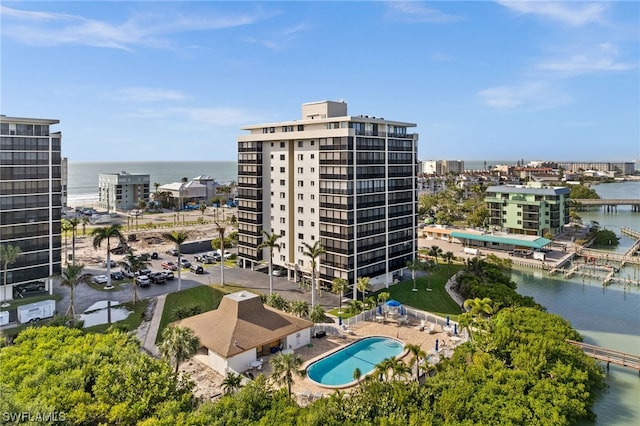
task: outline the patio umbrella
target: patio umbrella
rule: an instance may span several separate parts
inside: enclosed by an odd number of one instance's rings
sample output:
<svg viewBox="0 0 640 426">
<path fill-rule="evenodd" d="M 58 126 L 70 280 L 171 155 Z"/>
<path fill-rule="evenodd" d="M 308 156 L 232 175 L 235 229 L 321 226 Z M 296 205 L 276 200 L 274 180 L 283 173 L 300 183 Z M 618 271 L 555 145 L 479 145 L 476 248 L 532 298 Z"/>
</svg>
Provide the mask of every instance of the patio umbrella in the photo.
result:
<svg viewBox="0 0 640 426">
<path fill-rule="evenodd" d="M 380 315 L 382 315 L 382 306 L 380 305 L 378 305 L 377 312 Z"/>
<path fill-rule="evenodd" d="M 400 306 L 400 307 L 399 311 L 400 315 L 404 315 L 405 314 L 403 306 Z"/>
<path fill-rule="evenodd" d="M 450 318 L 447 314 L 446 319 L 446 326 L 449 326 L 450 324 Z"/>
<path fill-rule="evenodd" d="M 397 307 L 401 306 L 401 303 L 393 299 L 386 302 L 386 305 L 392 307 Z"/>
<path fill-rule="evenodd" d="M 435 341 L 435 351 L 438 352 L 439 348 L 439 341 L 437 338 Z"/>
<path fill-rule="evenodd" d="M 338 323 L 340 327 L 342 324 L 342 316 L 339 316 L 338 319 Z"/>
<path fill-rule="evenodd" d="M 454 323 L 454 335 L 457 335 L 458 333 L 457 328 L 457 324 Z"/>
</svg>

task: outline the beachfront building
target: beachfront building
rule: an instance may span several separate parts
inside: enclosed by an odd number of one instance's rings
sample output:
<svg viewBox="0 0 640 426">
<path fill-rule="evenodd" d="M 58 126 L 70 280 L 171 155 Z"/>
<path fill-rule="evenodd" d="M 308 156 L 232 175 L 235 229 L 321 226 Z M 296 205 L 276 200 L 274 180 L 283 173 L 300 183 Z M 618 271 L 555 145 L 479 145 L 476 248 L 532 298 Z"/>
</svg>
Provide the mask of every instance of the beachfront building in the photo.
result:
<svg viewBox="0 0 640 426">
<path fill-rule="evenodd" d="M 52 125 L 59 124 L 59 120 L 0 116 L 0 244 L 19 247 L 22 253 L 17 257 L 16 261 L 8 265 L 7 278 L 8 288 L 0 293 L 0 300 L 10 300 L 13 296 L 14 285 L 40 280 L 45 281 L 49 287 L 49 277 L 61 274 L 61 230 L 62 182 L 61 133 L 49 131 Z M 0 272 L 0 283 L 4 283 L 4 266 Z"/>
<path fill-rule="evenodd" d="M 490 214 L 488 225 L 493 229 L 504 231 L 508 233 L 543 236 L 549 233 L 554 235 L 563 231 L 563 227 L 570 222 L 569 213 L 569 199 L 570 189 L 566 187 L 549 187 L 534 182 L 526 186 L 518 185 L 507 185 L 491 186 L 487 188 L 485 198 Z"/>
<path fill-rule="evenodd" d="M 125 210 L 138 209 L 141 201 L 147 203 L 149 200 L 149 190 L 150 178 L 149 174 L 132 174 L 122 170 L 120 173 L 103 173 L 99 174 L 99 198 L 98 205 L 110 212 L 118 210 Z"/>
<path fill-rule="evenodd" d="M 263 358 L 283 351 L 290 352 L 310 344 L 313 323 L 263 304 L 259 295 L 244 291 L 224 295 L 217 309 L 178 321 L 179 326 L 190 328 L 199 339 L 202 347 L 201 351 L 207 355 L 207 361 L 209 366 L 224 376 L 231 371 L 238 373 L 254 368 L 261 369 Z M 224 324 L 224 327 L 212 326 Z"/>
<path fill-rule="evenodd" d="M 408 133 L 415 124 L 362 115 L 348 116 L 346 102 L 324 101 L 302 104 L 302 118 L 298 120 L 254 125 L 243 127 L 249 134 L 238 136 L 238 212 L 239 232 L 238 255 L 246 268 L 269 258 L 268 249 L 257 249 L 263 240 L 263 231 L 280 235 L 280 250 L 274 250 L 274 263 L 287 269 L 290 280 L 311 274 L 311 259 L 305 255 L 305 243 L 311 246 L 318 242 L 327 252 L 317 259 L 320 282 L 329 289 L 334 278 L 341 277 L 353 285 L 358 277 L 369 277 L 372 287 L 392 284 L 394 272 L 404 269 L 416 250 L 417 200 L 416 186 L 417 166 L 417 134 Z"/>
<path fill-rule="evenodd" d="M 464 173 L 464 161 L 460 160 L 426 160 L 420 162 L 420 169 L 421 173 L 430 175 L 434 174 L 439 176 L 443 176 L 449 174 L 460 174 Z"/>
<path fill-rule="evenodd" d="M 589 170 L 603 172 L 614 172 L 623 175 L 632 175 L 635 171 L 635 162 L 558 162 L 557 166 L 562 168 L 567 172 L 580 172 Z"/>
</svg>

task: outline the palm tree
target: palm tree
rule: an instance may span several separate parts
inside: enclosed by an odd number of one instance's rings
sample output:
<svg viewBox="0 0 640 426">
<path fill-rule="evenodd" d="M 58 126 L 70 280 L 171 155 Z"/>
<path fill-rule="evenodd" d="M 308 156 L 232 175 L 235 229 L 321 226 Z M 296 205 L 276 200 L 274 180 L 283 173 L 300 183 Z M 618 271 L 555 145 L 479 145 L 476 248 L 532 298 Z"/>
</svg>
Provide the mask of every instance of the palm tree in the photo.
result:
<svg viewBox="0 0 640 426">
<path fill-rule="evenodd" d="M 384 379 L 388 381 L 390 372 L 396 363 L 395 358 L 391 357 L 383 360 L 375 366 L 375 370 L 378 375 L 384 377 Z"/>
<path fill-rule="evenodd" d="M 159 349 L 164 358 L 170 360 L 175 359 L 175 371 L 177 374 L 180 362 L 190 358 L 197 353 L 201 343 L 199 339 L 190 328 L 170 325 L 162 331 L 162 342 Z"/>
<path fill-rule="evenodd" d="M 306 375 L 306 371 L 300 368 L 304 361 L 296 353 L 288 354 L 283 354 L 281 353 L 271 359 L 270 363 L 272 367 L 272 374 L 271 378 L 276 384 L 288 387 L 287 388 L 289 398 L 291 395 L 291 387 L 294 381 L 294 373 L 304 378 Z"/>
<path fill-rule="evenodd" d="M 360 383 L 360 381 L 362 374 L 360 369 L 356 367 L 354 370 L 353 374 L 353 378 L 356 382 L 357 380 L 358 386 Z"/>
<path fill-rule="evenodd" d="M 407 268 L 412 272 L 413 286 L 412 291 L 417 291 L 416 284 L 416 272 L 419 271 L 424 271 L 425 267 L 424 262 L 417 258 L 415 258 L 411 261 L 407 262 Z"/>
<path fill-rule="evenodd" d="M 367 290 L 368 292 L 371 288 L 370 281 L 370 277 L 358 277 L 356 286 L 357 290 L 361 292 L 362 294 L 362 301 L 364 305 L 365 298 Z"/>
<path fill-rule="evenodd" d="M 83 236 L 86 236 L 86 226 L 89 222 L 89 218 L 88 217 L 83 215 L 81 219 L 82 226 L 82 230 Z"/>
<path fill-rule="evenodd" d="M 426 358 L 426 351 L 422 350 L 421 345 L 415 344 L 406 344 L 405 347 L 413 357 L 411 363 L 412 366 L 415 365 L 416 380 L 420 379 L 419 378 L 420 372 L 420 361 Z"/>
<path fill-rule="evenodd" d="M 310 315 L 310 320 L 315 323 L 319 323 L 324 322 L 325 318 L 325 312 L 321 305 L 316 305 L 311 308 Z"/>
<path fill-rule="evenodd" d="M 266 248 L 269 250 L 269 294 L 272 294 L 273 290 L 273 252 L 276 247 L 279 251 L 281 247 L 277 240 L 282 236 L 279 234 L 269 233 L 263 229 L 263 240 L 257 248 L 260 250 Z"/>
<path fill-rule="evenodd" d="M 124 243 L 124 236 L 121 230 L 121 225 L 117 224 L 96 228 L 90 233 L 93 237 L 93 248 L 96 249 L 101 246 L 102 242 L 106 239 L 107 243 L 107 256 L 106 261 L 107 269 L 106 273 L 107 279 L 107 284 L 104 289 L 108 289 L 112 288 L 111 281 L 111 260 L 110 239 L 114 237 L 118 238 L 120 242 Z"/>
<path fill-rule="evenodd" d="M 175 244 L 177 253 L 178 253 L 177 259 L 178 269 L 178 291 L 181 291 L 181 271 L 182 267 L 180 246 L 189 238 L 188 232 L 184 231 L 173 231 L 169 233 L 163 233 L 162 238 Z"/>
<path fill-rule="evenodd" d="M 362 312 L 364 304 L 361 301 L 357 300 L 352 300 L 347 304 L 349 311 L 353 314 L 357 314 L 361 312 Z"/>
<path fill-rule="evenodd" d="M 207 207 L 205 203 L 203 202 L 201 202 L 199 206 L 199 209 L 201 213 L 201 217 L 203 218 Z"/>
<path fill-rule="evenodd" d="M 220 243 L 220 252 L 221 260 L 220 258 L 221 280 L 221 286 L 224 286 L 224 238 L 225 230 L 226 228 L 218 224 L 217 220 L 215 223 L 216 225 L 216 229 L 219 235 Z"/>
<path fill-rule="evenodd" d="M 389 300 L 391 296 L 389 292 L 381 292 L 378 294 L 377 301 L 378 303 L 382 303 L 383 304 L 388 300 Z"/>
<path fill-rule="evenodd" d="M 60 285 L 65 286 L 70 288 L 70 304 L 65 315 L 66 317 L 70 315 L 73 320 L 75 317 L 74 294 L 74 290 L 77 285 L 88 282 L 90 278 L 91 274 L 83 273 L 84 264 L 71 264 L 64 269 L 60 279 Z"/>
<path fill-rule="evenodd" d="M 449 269 L 452 262 L 455 258 L 454 252 L 448 251 L 442 255 L 443 258 L 446 262 L 448 266 L 447 267 L 447 274 L 449 271 Z"/>
<path fill-rule="evenodd" d="M 460 316 L 460 326 L 467 329 L 470 338 L 473 342 L 472 329 L 473 325 L 482 325 L 486 319 L 488 319 L 493 312 L 493 303 L 491 299 L 487 297 L 482 299 L 478 298 L 465 300 L 463 306 L 466 312 Z"/>
<path fill-rule="evenodd" d="M 302 300 L 298 300 L 296 301 L 291 302 L 290 307 L 291 313 L 301 318 L 309 315 L 309 306 L 307 302 Z"/>
<path fill-rule="evenodd" d="M 427 260 L 429 261 L 423 262 L 424 271 L 427 272 L 427 285 L 428 283 L 427 291 L 432 291 L 431 282 L 431 274 L 435 268 L 437 266 L 436 265 L 433 260 Z"/>
<path fill-rule="evenodd" d="M 0 306 L 5 307 L 10 306 L 6 301 L 7 278 L 8 272 L 8 266 L 16 261 L 18 257 L 22 254 L 22 250 L 18 246 L 6 245 L 0 245 L 0 260 L 3 264 L 3 300 Z"/>
<path fill-rule="evenodd" d="M 130 250 L 126 255 L 123 263 L 127 264 L 131 272 L 135 273 L 143 269 L 147 266 L 149 262 L 142 257 L 134 255 Z M 138 285 L 135 279 L 132 280 L 133 288 L 133 303 L 135 304 L 137 301 L 137 289 Z"/>
<path fill-rule="evenodd" d="M 242 377 L 240 374 L 236 374 L 231 371 L 227 376 L 222 382 L 222 388 L 224 393 L 228 395 L 237 391 L 242 387 Z"/>
<path fill-rule="evenodd" d="M 315 306 L 315 292 L 316 286 L 315 277 L 315 273 L 317 265 L 317 260 L 322 254 L 326 253 L 325 249 L 320 245 L 319 241 L 315 241 L 313 246 L 306 243 L 302 243 L 307 250 L 303 254 L 311 259 L 312 278 L 311 293 L 311 301 L 312 311 Z"/>
<path fill-rule="evenodd" d="M 443 252 L 443 250 L 439 247 L 436 245 L 432 245 L 429 249 L 429 255 L 433 257 L 434 257 L 434 259 L 437 266 L 438 259 L 438 256 L 442 254 Z"/>
<path fill-rule="evenodd" d="M 332 282 L 332 293 L 339 295 L 339 309 L 338 314 L 342 314 L 342 301 L 344 292 L 348 289 L 348 283 L 346 279 L 339 277 L 335 277 Z"/>
</svg>

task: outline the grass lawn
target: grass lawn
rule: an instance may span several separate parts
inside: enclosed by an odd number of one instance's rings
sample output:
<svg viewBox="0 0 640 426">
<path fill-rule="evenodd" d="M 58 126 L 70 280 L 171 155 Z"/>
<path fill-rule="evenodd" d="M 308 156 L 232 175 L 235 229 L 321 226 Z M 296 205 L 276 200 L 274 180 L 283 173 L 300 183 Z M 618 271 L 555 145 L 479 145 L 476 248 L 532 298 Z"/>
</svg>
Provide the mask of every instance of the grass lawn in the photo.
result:
<svg viewBox="0 0 640 426">
<path fill-rule="evenodd" d="M 164 329 L 169 323 L 173 322 L 172 313 L 177 306 L 186 307 L 196 305 L 200 306 L 202 312 L 206 312 L 212 310 L 217 309 L 221 300 L 224 295 L 238 291 L 244 290 L 244 288 L 228 285 L 223 286 L 200 286 L 174 293 L 168 294 L 166 300 L 156 339 L 156 343 L 160 342 L 160 337 Z"/>
<path fill-rule="evenodd" d="M 427 291 L 429 284 L 429 279 L 426 277 L 416 279 L 416 287 L 418 291 L 412 291 L 413 287 L 413 279 L 409 279 L 398 284 L 391 286 L 387 289 L 383 289 L 370 295 L 377 299 L 379 293 L 384 292 L 390 292 L 391 298 L 409 306 L 445 317 L 448 315 L 456 321 L 457 315 L 461 313 L 461 308 L 449 296 L 444 287 L 448 279 L 454 274 L 464 267 L 460 265 L 451 264 L 453 265 L 440 264 L 436 270 L 431 274 L 430 281 L 430 285 L 431 291 Z M 340 315 L 344 320 L 355 315 L 349 311 L 348 306 L 343 304 L 342 309 L 342 314 L 338 314 L 339 309 L 337 307 L 326 312 L 336 317 Z"/>
<path fill-rule="evenodd" d="M 125 307 L 128 309 L 133 311 L 126 319 L 112 324 L 102 324 L 86 328 L 85 332 L 104 333 L 111 325 L 115 324 L 122 329 L 126 329 L 128 331 L 136 330 L 140 325 L 143 319 L 144 313 L 148 305 L 148 300 L 142 300 L 134 304 L 130 302 L 119 305 L 119 307 Z"/>
</svg>

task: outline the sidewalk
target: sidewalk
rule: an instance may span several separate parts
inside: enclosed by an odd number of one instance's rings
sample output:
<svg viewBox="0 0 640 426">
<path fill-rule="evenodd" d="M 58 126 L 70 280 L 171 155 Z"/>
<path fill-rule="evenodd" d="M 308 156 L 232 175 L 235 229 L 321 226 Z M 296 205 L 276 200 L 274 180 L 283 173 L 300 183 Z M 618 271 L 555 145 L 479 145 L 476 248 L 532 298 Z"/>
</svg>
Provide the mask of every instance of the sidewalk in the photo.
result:
<svg viewBox="0 0 640 426">
<path fill-rule="evenodd" d="M 148 328 L 143 344 L 143 348 L 150 354 L 155 357 L 159 357 L 160 355 L 159 350 L 155 343 L 160 323 L 162 316 L 166 298 L 166 295 L 158 296 L 152 319 Z"/>
</svg>

